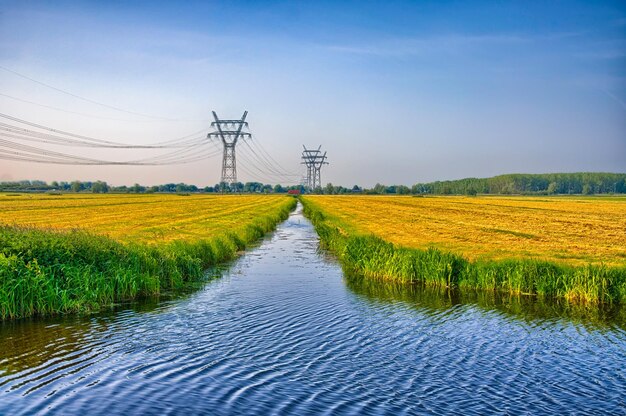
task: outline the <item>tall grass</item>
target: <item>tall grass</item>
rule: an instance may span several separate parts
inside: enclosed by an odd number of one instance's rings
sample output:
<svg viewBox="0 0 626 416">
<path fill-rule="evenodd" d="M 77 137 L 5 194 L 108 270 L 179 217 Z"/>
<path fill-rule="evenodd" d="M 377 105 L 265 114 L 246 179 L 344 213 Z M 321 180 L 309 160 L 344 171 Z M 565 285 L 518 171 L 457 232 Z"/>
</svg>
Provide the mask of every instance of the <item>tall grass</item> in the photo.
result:
<svg viewBox="0 0 626 416">
<path fill-rule="evenodd" d="M 61 232 L 31 228 L 0 226 L 0 315 L 2 319 L 75 312 L 90 312 L 115 303 L 140 297 L 157 295 L 164 290 L 180 288 L 185 282 L 199 278 L 207 267 L 234 258 L 237 253 L 259 239 L 287 217 L 297 202 L 291 198 L 276 211 L 224 234 L 193 242 L 177 241 L 163 245 L 124 244 L 109 238 L 81 231 Z"/>
<path fill-rule="evenodd" d="M 405 282 L 419 282 L 432 286 L 494 290 L 518 294 L 564 298 L 571 302 L 589 304 L 626 302 L 626 268 L 591 265 L 580 267 L 559 264 L 538 260 L 516 259 L 496 261 L 470 261 L 462 256 L 433 249 L 423 250 L 400 247 L 372 235 L 362 235 L 354 231 L 346 232 L 350 227 L 335 218 L 329 217 L 314 203 L 305 198 L 301 198 L 305 214 L 313 223 L 324 246 L 336 254 L 347 271 L 368 277 Z"/>
</svg>

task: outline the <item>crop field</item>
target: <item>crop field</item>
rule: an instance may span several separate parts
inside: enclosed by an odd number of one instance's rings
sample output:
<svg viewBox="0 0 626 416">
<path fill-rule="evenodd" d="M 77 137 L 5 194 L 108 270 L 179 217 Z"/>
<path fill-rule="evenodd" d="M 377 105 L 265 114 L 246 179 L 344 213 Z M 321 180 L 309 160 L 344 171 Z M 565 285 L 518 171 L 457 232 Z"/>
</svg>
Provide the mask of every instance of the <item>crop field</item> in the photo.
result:
<svg viewBox="0 0 626 416">
<path fill-rule="evenodd" d="M 502 291 L 517 295 L 564 298 L 571 302 L 589 304 L 626 302 L 626 200 L 618 198 L 454 197 L 398 197 L 354 196 L 346 197 L 308 196 L 302 199 L 306 214 L 313 222 L 324 246 L 334 252 L 349 273 L 394 281 L 427 284 L 433 286 Z"/>
<path fill-rule="evenodd" d="M 276 211 L 289 202 L 284 196 L 264 195 L 180 195 L 76 194 L 53 195 L 47 194 L 0 194 L 0 224 L 24 227 L 58 230 L 82 230 L 109 237 L 122 242 L 144 243 L 153 244 L 166 243 L 176 240 L 196 240 L 215 236 L 228 231 L 233 231 Z"/>
<path fill-rule="evenodd" d="M 163 291 L 181 288 L 188 281 L 202 277 L 207 267 L 231 259 L 286 218 L 297 201 L 286 196 L 251 195 L 193 195 L 92 195 L 0 194 L 0 319 L 74 312 L 90 312 L 140 297 L 160 295 Z"/>
<path fill-rule="evenodd" d="M 471 260 L 497 260 L 509 258 L 538 259 L 574 265 L 595 264 L 626 265 L 626 197 L 438 197 L 336 196 L 308 196 L 307 198 L 331 217 L 338 220 L 349 233 L 370 233 L 399 246 L 422 249 L 431 247 L 462 255 Z"/>
</svg>

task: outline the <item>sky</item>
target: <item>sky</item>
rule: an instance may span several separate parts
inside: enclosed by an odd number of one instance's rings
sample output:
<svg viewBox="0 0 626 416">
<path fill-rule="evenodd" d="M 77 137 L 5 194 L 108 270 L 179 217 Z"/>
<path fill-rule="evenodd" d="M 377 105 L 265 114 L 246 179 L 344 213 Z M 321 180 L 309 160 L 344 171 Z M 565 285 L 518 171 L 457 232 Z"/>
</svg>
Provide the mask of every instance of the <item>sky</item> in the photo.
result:
<svg viewBox="0 0 626 416">
<path fill-rule="evenodd" d="M 132 2 L 0 1 L 0 113 L 56 129 L 122 143 L 147 144 L 210 131 L 211 111 L 226 119 L 239 118 L 245 110 L 254 146 L 238 143 L 238 180 L 288 184 L 300 182 L 302 146 L 326 150 L 329 164 L 322 169 L 322 182 L 343 185 L 405 184 L 512 173 L 579 172 L 626 172 L 626 1 L 488 1 L 315 1 Z M 184 182 L 204 186 L 220 182 L 221 155 L 189 163 L 170 166 L 92 166 L 56 165 L 0 160 L 0 180 L 103 180 L 115 185 L 139 183 L 146 185 Z M 158 151 L 41 147 L 105 160 L 132 160 L 154 156 Z M 264 164 L 249 151 L 262 148 L 269 155 Z"/>
</svg>

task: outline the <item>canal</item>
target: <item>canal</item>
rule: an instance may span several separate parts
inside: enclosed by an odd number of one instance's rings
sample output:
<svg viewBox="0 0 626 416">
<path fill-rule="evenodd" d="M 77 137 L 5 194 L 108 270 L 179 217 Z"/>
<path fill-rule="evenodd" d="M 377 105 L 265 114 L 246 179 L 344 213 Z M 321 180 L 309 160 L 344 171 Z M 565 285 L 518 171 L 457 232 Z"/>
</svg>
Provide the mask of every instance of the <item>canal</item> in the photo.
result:
<svg viewBox="0 0 626 416">
<path fill-rule="evenodd" d="M 335 259 L 319 249 L 316 233 L 299 208 L 271 236 L 193 292 L 165 300 L 143 302 L 94 316 L 24 320 L 0 323 L 0 414 L 310 414 L 512 414 L 573 413 L 626 414 L 626 323 L 623 310 L 577 308 L 562 304 L 476 293 L 439 292 L 417 287 L 400 287 L 344 276 Z"/>
</svg>

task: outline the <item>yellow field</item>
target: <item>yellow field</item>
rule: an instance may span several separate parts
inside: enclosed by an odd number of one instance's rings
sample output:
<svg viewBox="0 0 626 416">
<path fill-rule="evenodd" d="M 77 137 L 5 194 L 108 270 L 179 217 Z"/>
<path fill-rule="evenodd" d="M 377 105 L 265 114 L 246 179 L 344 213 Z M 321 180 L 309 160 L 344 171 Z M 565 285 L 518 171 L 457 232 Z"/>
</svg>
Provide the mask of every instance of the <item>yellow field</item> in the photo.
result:
<svg viewBox="0 0 626 416">
<path fill-rule="evenodd" d="M 626 265 L 626 198 L 612 197 L 578 198 L 562 197 L 439 197 L 363 196 L 306 196 L 307 200 L 319 207 L 348 232 L 372 233 L 386 240 L 402 246 L 417 248 L 433 247 L 460 254 L 471 259 L 534 258 L 578 265 L 586 263 L 603 263 L 613 265 Z"/>
<path fill-rule="evenodd" d="M 289 202 L 288 197 L 269 195 L 191 195 L 187 196 L 152 194 L 145 195 L 79 194 L 50 195 L 45 194 L 0 194 L 0 223 L 4 224 L 68 230 L 73 229 L 83 229 L 96 234 L 105 235 L 124 242 L 161 243 L 176 240 L 191 240 L 209 237 L 237 228 L 250 223 L 257 218 L 276 211 L 279 207 L 286 206 Z"/>
</svg>

